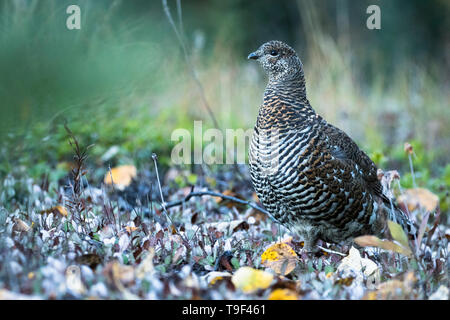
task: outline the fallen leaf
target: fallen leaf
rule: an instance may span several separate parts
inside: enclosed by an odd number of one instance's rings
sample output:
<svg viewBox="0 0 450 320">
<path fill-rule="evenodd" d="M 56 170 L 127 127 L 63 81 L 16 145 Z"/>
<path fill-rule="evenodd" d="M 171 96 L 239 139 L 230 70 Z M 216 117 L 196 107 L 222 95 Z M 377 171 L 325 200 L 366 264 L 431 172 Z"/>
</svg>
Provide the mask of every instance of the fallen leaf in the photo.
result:
<svg viewBox="0 0 450 320">
<path fill-rule="evenodd" d="M 295 269 L 298 257 L 292 247 L 285 243 L 276 243 L 265 250 L 261 257 L 261 261 L 263 266 L 268 267 L 277 273 L 277 274 L 286 275 L 293 271 Z"/>
<path fill-rule="evenodd" d="M 121 235 L 118 242 L 119 248 L 119 250 L 121 253 L 128 248 L 128 247 L 131 242 L 131 238 L 130 240 L 129 236 L 125 233 Z"/>
<path fill-rule="evenodd" d="M 216 197 L 215 200 L 217 204 L 224 205 L 228 207 L 229 208 L 235 207 L 240 211 L 247 207 L 246 206 L 246 205 L 234 202 L 227 199 L 219 198 L 221 197 Z M 241 200 L 247 200 L 241 195 L 231 190 L 227 190 L 223 191 L 223 193 L 225 196 L 229 196 L 240 199 Z"/>
<path fill-rule="evenodd" d="M 241 290 L 246 293 L 250 293 L 260 289 L 264 289 L 270 286 L 271 282 L 273 281 L 274 277 L 271 273 L 265 271 L 254 269 L 250 267 L 241 267 L 234 273 L 231 280 L 235 287 Z"/>
<path fill-rule="evenodd" d="M 125 229 L 130 235 L 133 231 L 135 231 L 139 229 L 138 227 L 131 226 L 126 226 Z"/>
<path fill-rule="evenodd" d="M 27 232 L 31 230 L 32 228 L 24 221 L 18 218 L 16 219 L 15 220 L 14 228 L 13 230 L 15 231 L 22 232 Z"/>
<path fill-rule="evenodd" d="M 270 300 L 298 300 L 298 295 L 295 291 L 288 289 L 274 289 L 276 290 L 272 291 L 268 298 Z"/>
<path fill-rule="evenodd" d="M 155 255 L 155 251 L 153 247 L 150 247 L 147 254 L 140 264 L 137 266 L 136 271 L 136 277 L 140 279 L 143 279 L 147 274 L 151 274 L 154 270 L 153 259 Z"/>
<path fill-rule="evenodd" d="M 105 174 L 104 179 L 104 183 L 110 185 L 114 184 L 119 190 L 123 190 L 131 184 L 132 179 L 137 176 L 137 170 L 135 166 L 131 165 L 124 165 L 113 168 Z"/>
<path fill-rule="evenodd" d="M 349 285 L 354 281 L 361 284 L 365 279 L 366 284 L 369 289 L 374 287 L 377 282 L 378 284 L 380 277 L 380 271 L 376 263 L 371 260 L 366 258 L 362 258 L 359 252 L 356 248 L 352 247 L 349 252 L 349 255 L 341 260 L 341 262 L 337 269 L 338 278 L 337 281 L 341 281 L 342 284 Z"/>
<path fill-rule="evenodd" d="M 58 213 L 62 215 L 63 216 L 67 217 L 68 216 L 68 212 L 66 208 L 63 206 L 57 205 L 59 206 L 54 207 Z"/>
<path fill-rule="evenodd" d="M 91 254 L 86 254 L 76 257 L 75 260 L 76 263 L 81 264 L 88 265 L 91 269 L 96 270 L 94 269 L 98 266 L 97 265 L 101 264 L 103 259 L 99 255 L 94 253 L 89 253 Z"/>
<path fill-rule="evenodd" d="M 52 208 L 45 210 L 43 210 L 39 213 L 43 214 L 47 213 L 48 214 L 52 213 L 55 214 L 59 214 L 66 217 L 68 216 L 68 212 L 66 208 L 64 206 L 58 205 L 59 206 L 50 207 Z"/>
<path fill-rule="evenodd" d="M 387 222 L 391 235 L 392 236 L 394 240 L 398 241 L 403 247 L 410 251 L 412 250 L 409 247 L 408 238 L 402 227 L 398 223 L 388 220 Z"/>
<path fill-rule="evenodd" d="M 133 282 L 135 277 L 134 270 L 133 266 L 127 265 L 123 265 L 116 260 L 114 260 L 106 265 L 103 271 L 107 277 L 109 279 L 118 287 L 124 284 L 128 284 Z"/>
<path fill-rule="evenodd" d="M 104 273 L 105 272 L 111 271 L 112 275 L 112 281 L 120 292 L 123 294 L 124 299 L 129 300 L 140 300 L 139 296 L 132 293 L 126 288 L 125 288 L 124 284 L 133 282 L 135 277 L 134 270 L 133 266 L 121 265 L 118 261 L 114 261 L 105 267 Z"/>
<path fill-rule="evenodd" d="M 430 191 L 426 189 L 422 188 L 414 188 L 412 189 L 408 189 L 401 195 L 397 199 L 399 203 L 404 205 L 411 212 L 421 207 L 430 212 L 435 210 L 439 203 L 439 197 Z"/>
<path fill-rule="evenodd" d="M 387 250 L 399 253 L 404 255 L 409 256 L 412 254 L 411 250 L 395 243 L 391 241 L 379 239 L 378 237 L 369 235 L 365 235 L 367 236 L 361 236 L 354 239 L 354 242 L 359 245 L 363 247 L 378 247 Z"/>
<path fill-rule="evenodd" d="M 382 283 L 377 286 L 376 291 L 369 292 L 363 299 L 370 300 L 395 300 L 399 299 L 402 300 L 411 298 L 411 294 L 415 294 L 413 292 L 414 285 L 417 280 L 413 272 L 409 272 L 404 275 L 402 280 L 396 279 L 390 280 L 386 282 Z"/>
<path fill-rule="evenodd" d="M 70 265 L 66 270 L 65 277 L 66 275 L 66 285 L 68 290 L 73 294 L 78 295 L 82 295 L 86 292 L 86 288 L 83 283 L 81 279 L 81 272 L 79 267 L 78 266 Z"/>
</svg>

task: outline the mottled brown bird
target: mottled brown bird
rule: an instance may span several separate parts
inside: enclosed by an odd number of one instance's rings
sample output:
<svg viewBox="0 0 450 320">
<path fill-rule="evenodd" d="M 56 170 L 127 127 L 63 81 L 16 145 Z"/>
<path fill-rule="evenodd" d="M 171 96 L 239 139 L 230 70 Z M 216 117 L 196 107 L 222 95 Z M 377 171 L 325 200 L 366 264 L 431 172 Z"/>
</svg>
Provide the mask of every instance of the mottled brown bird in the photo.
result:
<svg viewBox="0 0 450 320">
<path fill-rule="evenodd" d="M 328 123 L 313 110 L 307 98 L 302 61 L 291 47 L 280 41 L 271 41 L 264 44 L 256 51 L 250 54 L 247 58 L 257 60 L 268 75 L 269 80 L 264 93 L 263 105 L 260 107 L 249 150 L 249 163 L 252 182 L 260 201 L 274 218 L 289 229 L 304 238 L 306 251 L 317 251 L 316 243 L 319 239 L 329 242 L 337 243 L 350 240 L 357 236 L 367 234 L 382 235 L 386 227 L 386 219 L 396 221 L 409 233 L 415 233 L 415 227 L 406 215 L 392 203 L 383 192 L 383 188 L 377 177 L 377 167 L 346 133 Z"/>
</svg>

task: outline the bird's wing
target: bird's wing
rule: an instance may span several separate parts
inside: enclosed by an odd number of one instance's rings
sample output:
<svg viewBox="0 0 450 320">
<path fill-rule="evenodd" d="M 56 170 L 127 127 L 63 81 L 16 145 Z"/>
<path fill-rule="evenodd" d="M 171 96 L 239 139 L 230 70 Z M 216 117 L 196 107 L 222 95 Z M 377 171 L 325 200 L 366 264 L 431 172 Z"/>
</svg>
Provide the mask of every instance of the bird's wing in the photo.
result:
<svg viewBox="0 0 450 320">
<path fill-rule="evenodd" d="M 377 177 L 377 168 L 373 161 L 369 158 L 365 152 L 361 150 L 353 140 L 343 131 L 327 123 L 324 127 L 324 131 L 323 132 L 329 140 L 329 150 L 334 157 L 344 161 L 349 161 L 357 165 L 362 170 L 364 179 L 368 186 L 376 196 L 380 197 L 385 202 L 389 203 L 390 201 L 383 192 L 383 187 Z"/>
</svg>

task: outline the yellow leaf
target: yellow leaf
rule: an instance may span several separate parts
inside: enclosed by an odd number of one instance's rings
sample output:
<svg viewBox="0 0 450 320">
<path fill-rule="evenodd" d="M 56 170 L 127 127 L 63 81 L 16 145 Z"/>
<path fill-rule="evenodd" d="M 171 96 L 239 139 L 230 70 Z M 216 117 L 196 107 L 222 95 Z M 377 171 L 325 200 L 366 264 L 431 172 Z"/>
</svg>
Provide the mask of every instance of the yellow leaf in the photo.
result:
<svg viewBox="0 0 450 320">
<path fill-rule="evenodd" d="M 288 289 L 276 289 L 270 293 L 268 300 L 298 300 L 298 296 L 296 292 L 292 290 Z"/>
<path fill-rule="evenodd" d="M 119 190 L 122 190 L 129 186 L 133 178 L 135 178 L 137 174 L 137 170 L 135 166 L 131 165 L 124 165 L 113 168 L 105 174 L 104 179 L 104 183 L 110 185 L 114 184 Z"/>
<path fill-rule="evenodd" d="M 387 221 L 388 227 L 393 238 L 393 239 L 397 241 L 404 246 L 404 247 L 409 249 L 408 238 L 402 227 L 399 224 L 389 220 Z"/>
<path fill-rule="evenodd" d="M 261 256 L 262 263 L 265 267 L 269 267 L 278 274 L 286 275 L 293 271 L 296 265 L 298 259 L 297 255 L 290 245 L 283 243 L 276 243 L 268 248 Z"/>
<path fill-rule="evenodd" d="M 66 208 L 64 206 L 58 205 L 59 206 L 51 207 L 52 208 L 45 210 L 43 210 L 39 213 L 44 214 L 51 214 L 49 213 L 59 214 L 66 217 L 68 216 L 68 212 Z"/>
<path fill-rule="evenodd" d="M 140 228 L 133 226 L 127 226 L 126 225 L 125 230 L 130 234 L 134 231 L 138 230 Z"/>
<path fill-rule="evenodd" d="M 423 188 L 414 188 L 412 189 L 407 189 L 404 194 L 398 197 L 398 202 L 403 204 L 409 208 L 407 209 L 411 212 L 420 207 L 422 207 L 426 210 L 430 212 L 435 210 L 439 203 L 439 197 L 428 190 Z"/>
<path fill-rule="evenodd" d="M 269 287 L 274 277 L 272 274 L 265 271 L 259 270 L 254 269 L 250 267 L 241 267 L 234 273 L 231 280 L 235 287 L 241 290 L 246 293 L 250 293 L 255 291 L 259 289 L 264 289 Z"/>
<path fill-rule="evenodd" d="M 57 205 L 59 206 L 54 207 L 54 208 L 57 212 L 63 216 L 67 217 L 68 216 L 68 212 L 66 208 L 63 206 Z"/>
</svg>

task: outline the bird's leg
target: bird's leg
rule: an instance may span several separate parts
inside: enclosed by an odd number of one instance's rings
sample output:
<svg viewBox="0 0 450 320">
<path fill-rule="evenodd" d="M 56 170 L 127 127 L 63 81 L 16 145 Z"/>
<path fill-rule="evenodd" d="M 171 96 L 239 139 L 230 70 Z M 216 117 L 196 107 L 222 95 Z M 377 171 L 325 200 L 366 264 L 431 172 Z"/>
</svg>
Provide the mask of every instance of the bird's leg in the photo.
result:
<svg viewBox="0 0 450 320">
<path fill-rule="evenodd" d="M 309 233 L 306 235 L 305 236 L 304 241 L 304 245 L 303 249 L 306 253 L 308 256 L 312 257 L 316 255 L 320 250 L 320 249 L 317 245 L 318 238 L 317 235 Z"/>
</svg>

